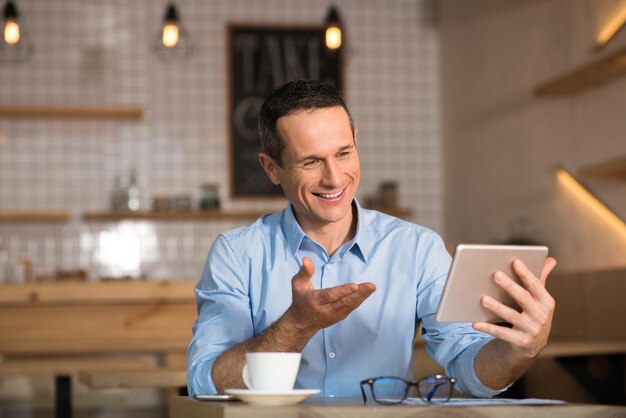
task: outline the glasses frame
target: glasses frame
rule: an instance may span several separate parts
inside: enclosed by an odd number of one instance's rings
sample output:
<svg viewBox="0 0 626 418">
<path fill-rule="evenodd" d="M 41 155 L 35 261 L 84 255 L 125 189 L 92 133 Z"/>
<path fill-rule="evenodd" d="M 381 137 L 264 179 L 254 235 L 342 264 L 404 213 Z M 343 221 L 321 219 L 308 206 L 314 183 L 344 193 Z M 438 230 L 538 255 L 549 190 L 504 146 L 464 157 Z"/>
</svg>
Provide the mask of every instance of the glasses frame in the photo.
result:
<svg viewBox="0 0 626 418">
<path fill-rule="evenodd" d="M 402 378 L 393 376 L 382 376 L 366 379 L 360 382 L 360 386 L 363 398 L 364 404 L 368 403 L 364 387 L 364 385 L 369 385 L 373 400 L 377 403 L 383 405 L 395 405 L 400 404 L 406 400 L 411 387 L 415 386 L 420 399 L 426 402 L 447 402 L 450 398 L 452 394 L 452 390 L 456 381 L 455 378 L 442 375 L 429 375 L 431 376 L 426 376 L 416 381 L 408 381 Z M 405 389 L 403 397 L 398 401 L 386 401 L 377 399 L 374 389 L 374 382 L 379 379 L 395 379 L 403 381 L 405 384 Z M 419 387 L 420 383 L 427 379 L 431 379 L 431 378 L 443 380 L 450 384 L 450 390 L 446 399 L 438 399 L 434 401 L 428 397 L 422 394 Z"/>
</svg>

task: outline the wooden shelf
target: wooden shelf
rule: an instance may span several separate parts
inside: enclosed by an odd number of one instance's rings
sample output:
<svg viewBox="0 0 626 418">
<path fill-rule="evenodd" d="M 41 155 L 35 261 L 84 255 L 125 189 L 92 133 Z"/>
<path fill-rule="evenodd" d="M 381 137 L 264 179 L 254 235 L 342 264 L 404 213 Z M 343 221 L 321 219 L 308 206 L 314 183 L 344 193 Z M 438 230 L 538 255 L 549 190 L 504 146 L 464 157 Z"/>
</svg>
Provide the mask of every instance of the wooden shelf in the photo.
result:
<svg viewBox="0 0 626 418">
<path fill-rule="evenodd" d="M 584 167 L 580 170 L 581 175 L 596 177 L 609 177 L 626 179 L 626 156 L 623 157 Z"/>
<path fill-rule="evenodd" d="M 144 111 L 142 107 L 126 106 L 110 106 L 88 107 L 60 107 L 46 106 L 38 107 L 30 106 L 24 107 L 6 106 L 0 108 L 0 118 L 73 118 L 106 119 L 110 118 L 125 119 L 137 119 L 142 117 Z"/>
<path fill-rule="evenodd" d="M 46 211 L 0 211 L 0 223 L 7 222 L 66 222 L 69 218 L 69 212 L 62 210 L 53 211 L 48 210 Z"/>
<path fill-rule="evenodd" d="M 191 221 L 196 220 L 203 221 L 236 220 L 252 220 L 257 218 L 266 213 L 270 213 L 272 211 L 208 211 L 204 212 L 196 211 L 163 211 L 159 212 L 151 211 L 123 212 L 107 212 L 93 211 L 84 213 L 83 219 L 87 221 L 111 221 L 134 220 L 178 221 Z"/>
<path fill-rule="evenodd" d="M 564 75 L 538 86 L 535 90 L 534 94 L 541 97 L 552 96 L 557 96 L 571 94 L 579 92 L 587 88 L 599 85 L 617 77 L 626 74 L 626 49 L 623 49 L 616 53 L 589 64 L 579 69 Z"/>
<path fill-rule="evenodd" d="M 196 211 L 168 211 L 156 212 L 152 211 L 122 212 L 94 211 L 87 212 L 83 215 L 83 219 L 87 221 L 111 221 L 136 220 L 169 221 L 210 221 L 233 220 L 254 220 L 263 215 L 272 212 L 271 210 L 264 211 L 260 210 L 250 210 L 246 211 L 208 211 L 204 212 Z M 401 218 L 409 218 L 412 214 L 411 209 L 398 209 L 396 210 L 380 210 L 386 213 Z"/>
</svg>

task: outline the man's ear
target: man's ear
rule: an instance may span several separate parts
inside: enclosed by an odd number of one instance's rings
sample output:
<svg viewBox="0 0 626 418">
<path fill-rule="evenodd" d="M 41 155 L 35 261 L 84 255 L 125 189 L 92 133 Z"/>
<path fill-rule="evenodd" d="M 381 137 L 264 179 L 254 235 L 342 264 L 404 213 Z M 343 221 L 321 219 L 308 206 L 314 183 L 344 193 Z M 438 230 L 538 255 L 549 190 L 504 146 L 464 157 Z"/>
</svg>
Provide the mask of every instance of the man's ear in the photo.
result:
<svg viewBox="0 0 626 418">
<path fill-rule="evenodd" d="M 358 128 L 355 127 L 353 136 L 354 140 L 355 147 L 357 144 L 357 140 Z"/>
<path fill-rule="evenodd" d="M 277 172 L 280 167 L 278 165 L 270 156 L 265 153 L 259 153 L 258 156 L 259 161 L 265 173 L 270 180 L 275 186 L 280 184 L 279 176 L 278 178 Z"/>
</svg>

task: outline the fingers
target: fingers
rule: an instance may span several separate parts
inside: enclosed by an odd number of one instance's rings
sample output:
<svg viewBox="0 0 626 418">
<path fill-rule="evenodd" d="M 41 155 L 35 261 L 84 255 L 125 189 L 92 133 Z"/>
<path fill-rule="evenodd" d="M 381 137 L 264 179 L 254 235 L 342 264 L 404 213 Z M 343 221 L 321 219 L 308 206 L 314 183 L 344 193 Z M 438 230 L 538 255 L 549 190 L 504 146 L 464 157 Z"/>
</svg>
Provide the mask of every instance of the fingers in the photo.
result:
<svg viewBox="0 0 626 418">
<path fill-rule="evenodd" d="M 297 289 L 304 288 L 312 288 L 311 279 L 315 271 L 314 263 L 307 257 L 303 257 L 302 261 L 302 265 L 300 269 L 296 275 L 292 279 L 292 284 L 293 288 Z"/>
<path fill-rule="evenodd" d="M 348 313 L 352 311 L 362 304 L 376 289 L 376 286 L 372 283 L 364 283 L 362 284 L 356 286 L 358 286 L 356 291 L 341 298 L 332 303 L 333 308 L 339 311 L 348 311 Z"/>
<path fill-rule="evenodd" d="M 501 340 L 508 342 L 514 346 L 525 346 L 529 344 L 528 339 L 523 332 L 518 331 L 514 329 L 486 322 L 475 322 L 472 326 L 475 330 L 489 334 Z"/>
<path fill-rule="evenodd" d="M 496 271 L 493 278 L 496 284 L 501 287 L 504 291 L 512 297 L 522 309 L 527 310 L 532 309 L 532 304 L 533 300 L 530 291 L 521 286 L 501 271 Z M 535 279 L 537 287 L 539 284 L 536 278 Z"/>
<path fill-rule="evenodd" d="M 512 267 L 531 297 L 543 304 L 551 304 L 551 297 L 545 288 L 545 282 L 548 275 L 556 265 L 556 259 L 549 257 L 544 263 L 540 277 L 543 276 L 543 279 L 536 277 L 521 260 L 517 259 L 513 262 Z M 525 307 L 521 302 L 515 299 L 522 307 Z M 513 284 L 515 283 L 511 280 Z M 513 294 L 511 296 L 515 297 Z"/>
<path fill-rule="evenodd" d="M 548 257 L 545 261 L 541 271 L 539 279 L 541 283 L 545 286 L 545 283 L 548 276 L 556 266 L 557 264 L 557 260 L 551 257 Z"/>
<path fill-rule="evenodd" d="M 519 312 L 488 296 L 481 297 L 481 305 L 512 325 L 512 328 L 505 327 L 485 322 L 478 322 L 473 324 L 473 329 L 490 334 L 497 338 L 507 342 L 517 351 L 529 357 L 536 356 L 546 344 L 550 332 L 552 317 L 555 307 L 555 301 L 544 286 L 547 277 L 556 265 L 556 260 L 548 258 L 544 264 L 539 279 L 532 273 L 521 260 L 515 260 L 512 266 L 515 272 L 520 279 L 521 285 L 505 274 L 499 271 L 494 274 L 494 281 L 519 304 L 523 311 Z"/>
<path fill-rule="evenodd" d="M 481 303 L 484 307 L 488 309 L 500 317 L 500 318 L 509 323 L 519 325 L 524 319 L 523 315 L 519 312 L 514 309 L 507 306 L 501 303 L 489 296 L 483 296 L 481 299 Z"/>
<path fill-rule="evenodd" d="M 325 289 L 315 289 L 311 280 L 315 272 L 315 268 L 311 259 L 303 256 L 301 269 L 292 277 L 292 303 L 289 309 L 291 316 L 297 322 L 299 327 L 320 329 L 331 325 L 345 318 L 355 309 L 359 306 L 377 289 L 373 283 L 365 283 L 361 284 L 351 283 Z"/>
<path fill-rule="evenodd" d="M 318 296 L 320 303 L 325 304 L 329 304 L 355 293 L 359 291 L 359 285 L 355 283 L 349 283 L 342 285 L 325 289 L 319 291 Z"/>
</svg>

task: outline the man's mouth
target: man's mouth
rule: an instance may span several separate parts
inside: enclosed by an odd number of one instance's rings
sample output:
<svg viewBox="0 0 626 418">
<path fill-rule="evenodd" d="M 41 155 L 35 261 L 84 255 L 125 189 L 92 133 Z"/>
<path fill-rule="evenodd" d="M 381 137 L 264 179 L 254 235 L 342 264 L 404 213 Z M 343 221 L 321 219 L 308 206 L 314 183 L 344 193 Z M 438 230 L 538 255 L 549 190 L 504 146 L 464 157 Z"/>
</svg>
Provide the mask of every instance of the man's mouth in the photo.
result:
<svg viewBox="0 0 626 418">
<path fill-rule="evenodd" d="M 319 197 L 321 197 L 327 199 L 333 199 L 338 197 L 344 192 L 345 188 L 333 193 L 316 193 L 314 192 L 313 194 Z"/>
</svg>

